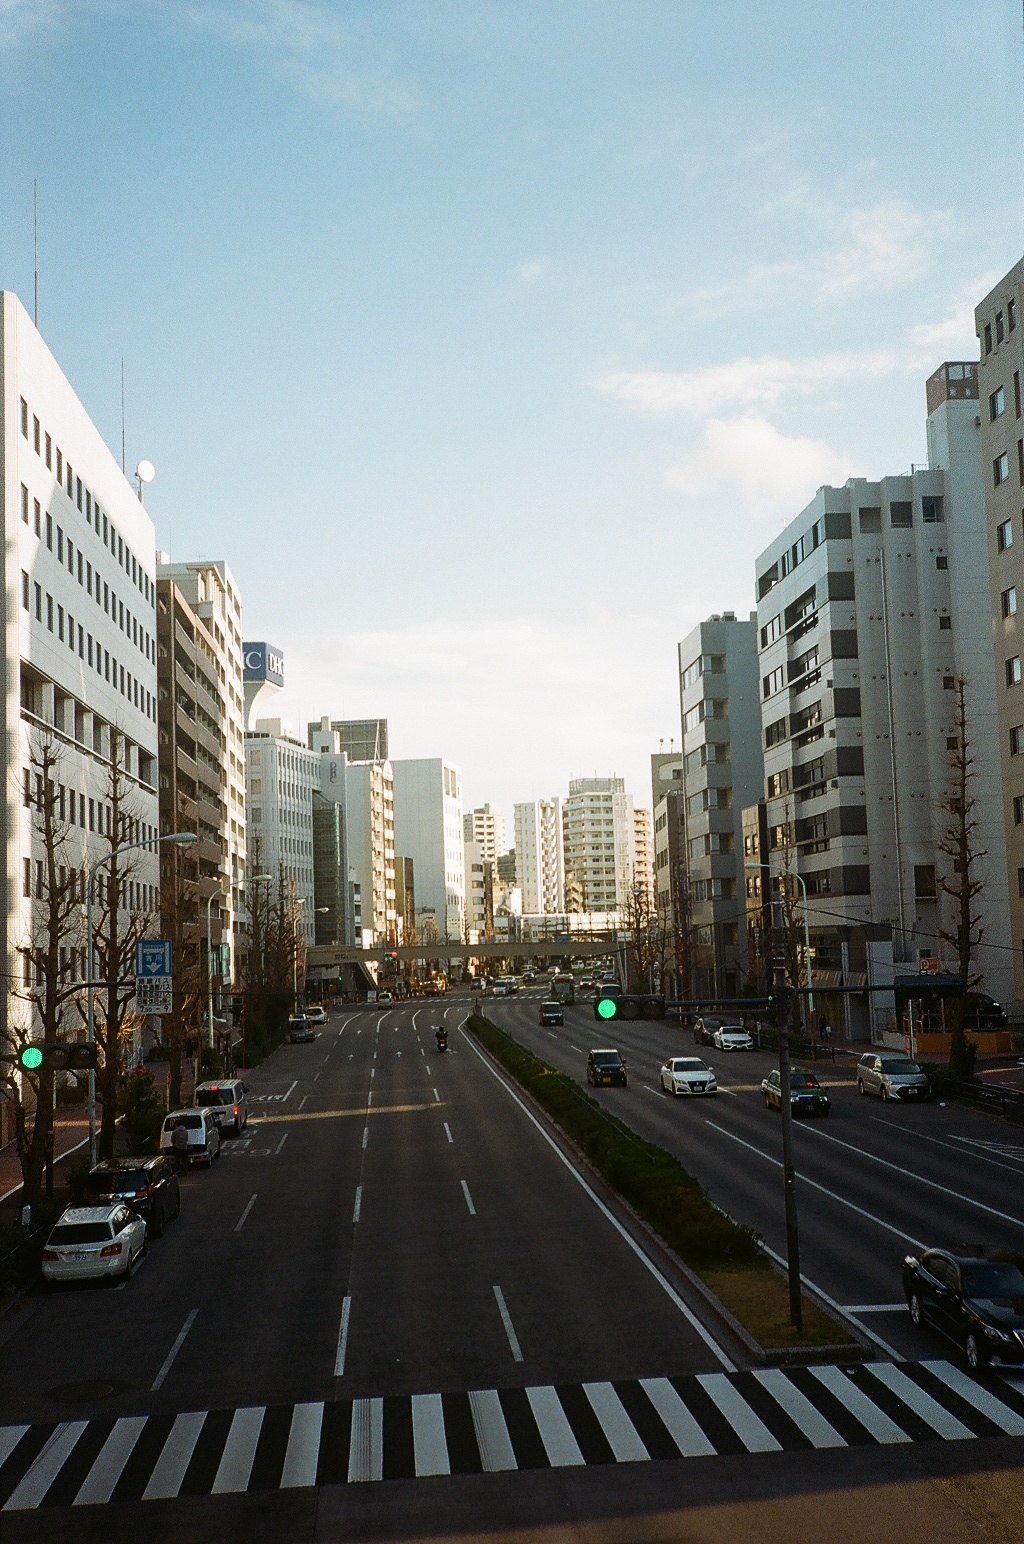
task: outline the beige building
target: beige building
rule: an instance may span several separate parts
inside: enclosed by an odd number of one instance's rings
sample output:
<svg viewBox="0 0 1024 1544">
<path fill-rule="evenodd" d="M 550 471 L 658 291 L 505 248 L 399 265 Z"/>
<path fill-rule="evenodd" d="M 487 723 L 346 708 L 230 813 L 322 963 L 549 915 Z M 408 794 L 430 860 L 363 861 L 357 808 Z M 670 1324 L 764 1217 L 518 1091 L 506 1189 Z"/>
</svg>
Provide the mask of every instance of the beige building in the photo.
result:
<svg viewBox="0 0 1024 1544">
<path fill-rule="evenodd" d="M 996 651 L 995 665 L 1005 839 L 1008 874 L 1010 933 L 1014 951 L 1014 997 L 1024 999 L 1024 681 L 1022 675 L 1024 632 L 1018 613 L 1024 606 L 1024 385 L 1024 258 L 1007 273 L 975 310 L 981 353 L 978 380 L 977 422 L 980 432 L 989 559 L 992 627 Z"/>
<path fill-rule="evenodd" d="M 653 841 L 651 812 L 643 808 L 634 808 L 634 841 L 633 884 L 643 890 L 649 907 L 653 910 L 654 902 L 654 874 Z"/>
<path fill-rule="evenodd" d="M 486 861 L 493 862 L 508 851 L 507 828 L 505 815 L 501 811 L 493 810 L 489 803 L 464 813 L 464 841 L 476 843 Z"/>
</svg>

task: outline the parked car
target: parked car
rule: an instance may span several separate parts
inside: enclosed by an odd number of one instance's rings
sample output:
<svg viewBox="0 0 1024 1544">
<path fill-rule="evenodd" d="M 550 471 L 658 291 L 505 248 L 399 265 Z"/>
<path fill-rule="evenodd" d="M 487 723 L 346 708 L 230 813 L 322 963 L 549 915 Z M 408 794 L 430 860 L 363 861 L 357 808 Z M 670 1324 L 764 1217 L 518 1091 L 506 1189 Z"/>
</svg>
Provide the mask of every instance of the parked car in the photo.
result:
<svg viewBox="0 0 1024 1544">
<path fill-rule="evenodd" d="M 714 1043 L 714 1035 L 721 1026 L 723 1021 L 718 1017 L 700 1015 L 694 1020 L 693 1033 L 695 1043 L 709 1045 Z"/>
<path fill-rule="evenodd" d="M 195 1090 L 195 1102 L 197 1106 L 210 1108 L 220 1131 L 239 1136 L 247 1124 L 248 1114 L 246 1095 L 247 1091 L 244 1081 L 236 1078 L 200 1083 Z"/>
<path fill-rule="evenodd" d="M 902 1273 L 904 1292 L 913 1324 L 935 1329 L 961 1348 L 972 1371 L 981 1371 L 989 1363 L 1021 1364 L 1024 1360 L 1024 1261 L 1001 1250 L 989 1255 L 952 1253 L 942 1250 L 928 1250 L 905 1257 Z"/>
<path fill-rule="evenodd" d="M 539 1021 L 542 1026 L 555 1025 L 564 1025 L 564 1014 L 563 1005 L 556 1001 L 543 1001 L 540 1006 Z"/>
<path fill-rule="evenodd" d="M 109 1206 L 120 1203 L 128 1203 L 146 1222 L 150 1238 L 162 1237 L 167 1222 L 180 1214 L 180 1190 L 177 1176 L 167 1159 L 161 1156 L 107 1158 L 94 1166 L 86 1177 L 83 1198 L 87 1206 Z"/>
<path fill-rule="evenodd" d="M 814 1074 L 798 1069 L 792 1069 L 790 1075 L 790 1103 L 794 1115 L 813 1115 L 828 1116 L 831 1102 Z M 763 1080 L 761 1087 L 766 1108 L 781 1108 L 783 1087 L 779 1071 L 775 1069 Z"/>
<path fill-rule="evenodd" d="M 719 1050 L 726 1051 L 754 1050 L 754 1043 L 752 1038 L 742 1025 L 734 1025 L 722 1025 L 713 1033 L 712 1042 Z"/>
<path fill-rule="evenodd" d="M 872 1053 L 863 1055 L 857 1067 L 857 1088 L 860 1095 L 876 1094 L 884 1101 L 895 1099 L 916 1103 L 930 1097 L 930 1086 L 927 1076 L 916 1062 L 898 1053 Z"/>
<path fill-rule="evenodd" d="M 47 1283 L 93 1279 L 112 1281 L 124 1281 L 130 1278 L 136 1262 L 147 1248 L 147 1225 L 143 1218 L 125 1203 L 67 1208 L 51 1231 L 42 1253 L 42 1275 Z"/>
<path fill-rule="evenodd" d="M 589 1052 L 587 1064 L 587 1082 L 595 1086 L 610 1085 L 627 1086 L 627 1068 L 619 1050 L 612 1048 L 607 1049 L 594 1049 Z"/>
<path fill-rule="evenodd" d="M 318 1037 L 309 1016 L 304 1015 L 289 1018 L 288 1029 L 288 1037 L 289 1043 L 305 1043 L 314 1041 Z"/>
<path fill-rule="evenodd" d="M 384 1006 L 389 1007 L 393 1005 L 394 999 L 390 991 L 378 991 L 376 999 L 378 1006 Z"/>
<path fill-rule="evenodd" d="M 221 1142 L 219 1129 L 211 1108 L 182 1108 L 169 1113 L 164 1119 L 161 1131 L 160 1144 L 161 1152 L 170 1158 L 178 1157 L 189 1165 L 202 1164 L 209 1169 L 220 1153 Z M 178 1152 L 172 1141 L 173 1132 L 179 1127 L 184 1128 L 188 1139 L 187 1144 Z"/>
<path fill-rule="evenodd" d="M 671 1058 L 661 1067 L 661 1085 L 667 1092 L 677 1095 L 717 1095 L 718 1087 L 715 1073 L 704 1061 L 696 1057 Z"/>
<path fill-rule="evenodd" d="M 311 1024 L 319 1026 L 326 1025 L 327 1021 L 327 1014 L 325 1008 L 321 1005 L 316 1005 L 306 1009 L 306 1016 Z"/>
</svg>

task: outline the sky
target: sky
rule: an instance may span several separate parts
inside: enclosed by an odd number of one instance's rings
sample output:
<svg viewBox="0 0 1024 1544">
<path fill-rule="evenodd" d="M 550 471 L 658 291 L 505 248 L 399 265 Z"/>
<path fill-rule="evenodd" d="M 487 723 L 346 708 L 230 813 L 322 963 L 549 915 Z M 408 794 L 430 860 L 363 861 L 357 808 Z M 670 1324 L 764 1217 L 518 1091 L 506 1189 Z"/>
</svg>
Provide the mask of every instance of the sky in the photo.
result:
<svg viewBox="0 0 1024 1544">
<path fill-rule="evenodd" d="M 1019 0 L 855 0 L 843 6 L 776 0 L 0 0 L 0 283 L 33 304 L 33 179 L 39 188 L 40 330 L 108 443 L 120 450 L 123 358 L 129 467 L 147 456 L 158 472 L 146 495 L 161 547 L 175 558 L 225 558 L 242 588 L 246 634 L 284 649 L 287 687 L 274 707 L 301 732 L 309 718 L 387 716 L 393 756 L 444 756 L 462 767 L 465 806 L 565 794 L 570 776 L 619 773 L 639 804 L 650 804 L 649 754 L 679 735 L 676 644 L 706 615 L 752 609 L 754 558 L 825 482 L 898 473 L 925 461 L 924 378 L 944 359 L 977 358 L 972 307 L 1023 252 L 1022 32 Z"/>
</svg>

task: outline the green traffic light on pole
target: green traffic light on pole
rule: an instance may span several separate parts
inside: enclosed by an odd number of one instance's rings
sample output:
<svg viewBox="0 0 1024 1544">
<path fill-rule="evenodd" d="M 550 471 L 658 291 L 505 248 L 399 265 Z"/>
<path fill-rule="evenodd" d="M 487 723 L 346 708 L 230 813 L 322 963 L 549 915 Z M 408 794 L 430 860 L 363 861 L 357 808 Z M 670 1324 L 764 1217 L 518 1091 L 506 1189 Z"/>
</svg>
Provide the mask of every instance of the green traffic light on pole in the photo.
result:
<svg viewBox="0 0 1024 1544">
<path fill-rule="evenodd" d="M 36 1071 L 42 1066 L 44 1059 L 44 1053 L 41 1046 L 32 1044 L 22 1047 L 19 1056 L 19 1063 L 22 1068 L 29 1071 Z"/>
<path fill-rule="evenodd" d="M 613 998 L 602 998 L 597 1000 L 595 1006 L 598 1017 L 604 1020 L 610 1020 L 616 1017 L 618 1010 L 618 1006 L 617 1001 Z"/>
</svg>

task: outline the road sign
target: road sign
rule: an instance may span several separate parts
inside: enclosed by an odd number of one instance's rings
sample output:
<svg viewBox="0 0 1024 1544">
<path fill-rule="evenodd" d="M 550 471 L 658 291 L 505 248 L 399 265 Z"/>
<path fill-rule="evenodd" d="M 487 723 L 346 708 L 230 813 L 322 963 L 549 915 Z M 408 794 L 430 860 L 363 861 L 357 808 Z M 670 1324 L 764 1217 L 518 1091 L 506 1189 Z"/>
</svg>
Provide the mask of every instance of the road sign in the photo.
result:
<svg viewBox="0 0 1024 1544">
<path fill-rule="evenodd" d="M 940 971 L 940 962 L 938 958 L 923 956 L 919 960 L 919 972 L 923 974 L 938 974 Z"/>
<path fill-rule="evenodd" d="M 170 940 L 146 939 L 137 941 L 136 948 L 135 973 L 137 978 L 143 979 L 169 977 L 172 972 L 172 946 Z"/>
<path fill-rule="evenodd" d="M 173 982 L 171 976 L 136 977 L 136 1004 L 138 1012 L 142 1014 L 159 1015 L 171 1014 L 173 1006 Z"/>
</svg>

